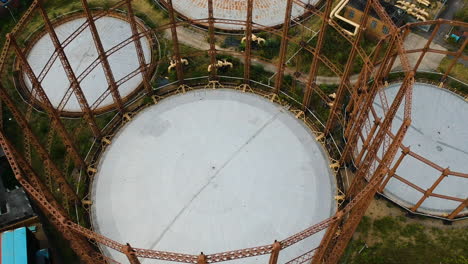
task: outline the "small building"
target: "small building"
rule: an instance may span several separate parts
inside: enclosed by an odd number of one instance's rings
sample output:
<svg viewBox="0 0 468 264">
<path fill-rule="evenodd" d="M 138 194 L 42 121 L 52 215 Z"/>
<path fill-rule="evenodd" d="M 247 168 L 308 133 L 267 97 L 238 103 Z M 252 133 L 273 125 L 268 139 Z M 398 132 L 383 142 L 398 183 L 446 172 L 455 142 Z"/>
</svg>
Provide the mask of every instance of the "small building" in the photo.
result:
<svg viewBox="0 0 468 264">
<path fill-rule="evenodd" d="M 32 207 L 30 202 L 26 194 L 22 188 L 17 188 L 10 190 L 4 187 L 3 181 L 0 179 L 0 231 L 7 230 L 38 222 L 38 218 Z"/>
<path fill-rule="evenodd" d="M 35 237 L 33 233 L 29 228 L 23 227 L 13 230 L 7 231 L 0 234 L 0 264 L 51 264 L 48 249 L 40 249 L 39 242 Z"/>
<path fill-rule="evenodd" d="M 401 26 L 406 23 L 412 23 L 420 21 L 433 20 L 437 19 L 444 7 L 447 0 L 381 0 L 380 3 L 381 4 L 396 26 Z M 368 34 L 379 37 L 389 33 L 389 27 L 380 18 L 375 11 L 371 9 L 370 16 L 367 23 L 367 30 Z M 367 0 L 350 0 L 345 8 L 344 17 L 357 23 L 361 21 Z M 419 25 L 419 29 L 426 32 L 430 31 L 430 25 Z"/>
<path fill-rule="evenodd" d="M 371 35 L 375 37 L 380 37 L 389 33 L 389 27 L 383 22 L 375 11 L 371 9 L 369 18 L 368 19 L 366 27 L 367 34 Z M 364 10 L 366 5 L 367 0 L 350 0 L 344 10 L 343 16 L 348 19 L 356 23 L 360 23 L 364 14 Z M 394 23 L 398 26 L 404 25 L 405 21 L 405 12 L 391 4 L 381 0 L 381 4 Z"/>
</svg>

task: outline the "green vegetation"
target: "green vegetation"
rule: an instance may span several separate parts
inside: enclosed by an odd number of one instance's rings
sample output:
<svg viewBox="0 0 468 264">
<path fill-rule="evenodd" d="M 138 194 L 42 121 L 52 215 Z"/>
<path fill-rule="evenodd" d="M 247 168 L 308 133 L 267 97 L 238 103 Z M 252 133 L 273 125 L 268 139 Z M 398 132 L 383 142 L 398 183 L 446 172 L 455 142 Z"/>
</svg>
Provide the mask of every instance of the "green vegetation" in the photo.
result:
<svg viewBox="0 0 468 264">
<path fill-rule="evenodd" d="M 468 67 L 461 63 L 457 62 L 452 68 L 450 74 L 450 76 L 452 76 L 466 83 L 468 83 Z M 439 66 L 438 71 L 444 74 L 454 60 L 447 57 L 445 57 L 441 62 Z"/>
<path fill-rule="evenodd" d="M 445 226 L 440 222 L 424 218 L 410 219 L 402 215 L 395 216 L 393 212 L 390 214 L 377 216 L 367 213 L 359 225 L 341 260 L 340 264 L 417 264 L 468 264 L 468 234 L 466 231 L 466 223 L 459 223 L 462 225 Z M 389 205 L 392 210 L 398 210 L 393 205 Z M 386 207 L 380 201 L 378 207 Z"/>
</svg>

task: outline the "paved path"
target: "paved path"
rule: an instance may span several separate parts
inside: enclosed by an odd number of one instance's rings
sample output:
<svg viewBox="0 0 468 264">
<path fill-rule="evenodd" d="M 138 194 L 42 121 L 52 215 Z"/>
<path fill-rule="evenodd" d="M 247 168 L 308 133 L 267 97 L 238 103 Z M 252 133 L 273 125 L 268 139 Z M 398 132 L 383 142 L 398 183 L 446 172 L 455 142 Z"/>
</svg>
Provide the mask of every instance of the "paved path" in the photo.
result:
<svg viewBox="0 0 468 264">
<path fill-rule="evenodd" d="M 202 50 L 207 50 L 210 48 L 205 35 L 194 30 L 181 27 L 177 29 L 179 41 L 184 44 Z M 440 63 L 440 61 L 446 56 L 441 54 L 428 53 L 421 64 L 420 69 L 429 71 L 436 70 Z M 412 33 L 410 33 L 404 43 L 406 49 L 415 49 L 424 47 L 427 40 L 423 37 Z M 262 66 L 267 71 L 274 73 L 276 73 L 277 67 L 275 64 L 254 58 L 252 58 L 252 64 Z M 316 83 L 319 84 L 340 84 L 340 77 L 317 76 Z M 420 53 L 408 54 L 408 58 L 412 65 L 416 62 Z M 302 73 L 298 80 L 304 83 L 307 82 L 308 73 Z M 392 70 L 401 70 L 401 65 L 397 59 Z M 438 44 L 433 43 L 430 47 L 445 50 L 447 49 Z M 233 49 L 222 48 L 216 45 L 216 49 L 222 51 L 228 51 L 232 53 Z M 350 77 L 351 83 L 355 83 L 359 75 L 355 74 Z M 293 75 L 295 71 L 291 68 L 286 68 L 285 73 L 288 74 Z M 166 38 L 171 39 L 171 33 L 168 28 L 165 32 Z M 244 57 L 240 55 L 232 55 L 243 63 Z M 452 0 L 456 2 L 460 0 Z M 274 76 L 272 76 L 273 81 Z"/>
</svg>

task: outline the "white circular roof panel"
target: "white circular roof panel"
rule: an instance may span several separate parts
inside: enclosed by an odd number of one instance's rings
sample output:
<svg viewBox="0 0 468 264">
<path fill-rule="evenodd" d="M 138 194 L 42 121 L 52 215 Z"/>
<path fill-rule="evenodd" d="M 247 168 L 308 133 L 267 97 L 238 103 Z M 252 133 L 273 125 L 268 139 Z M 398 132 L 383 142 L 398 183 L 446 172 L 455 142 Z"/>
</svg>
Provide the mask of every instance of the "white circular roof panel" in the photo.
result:
<svg viewBox="0 0 468 264">
<path fill-rule="evenodd" d="M 330 170 L 327 155 L 307 126 L 282 107 L 258 95 L 223 89 L 211 90 L 193 91 L 169 97 L 139 113 L 119 131 L 101 157 L 93 185 L 92 197 L 93 201 L 92 214 L 94 228 L 100 233 L 116 241 L 129 243 L 135 247 L 199 255 L 202 250 L 206 254 L 274 243 L 274 239 L 284 239 L 331 216 L 335 210 L 335 187 L 334 176 Z M 287 261 L 310 250 L 320 242 L 323 232 L 313 236 L 303 243 L 282 252 L 281 259 Z M 125 256 L 112 250 L 103 250 L 118 261 L 124 261 Z M 239 263 L 255 263 L 267 256 L 239 260 Z M 144 263 L 165 263 L 152 260 Z"/>
</svg>

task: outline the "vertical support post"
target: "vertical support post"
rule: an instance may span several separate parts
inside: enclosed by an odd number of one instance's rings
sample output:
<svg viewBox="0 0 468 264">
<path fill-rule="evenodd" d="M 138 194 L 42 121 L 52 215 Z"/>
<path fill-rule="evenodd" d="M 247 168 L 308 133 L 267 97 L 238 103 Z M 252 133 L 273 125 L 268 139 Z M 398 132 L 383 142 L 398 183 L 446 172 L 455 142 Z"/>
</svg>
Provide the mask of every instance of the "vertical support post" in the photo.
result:
<svg viewBox="0 0 468 264">
<path fill-rule="evenodd" d="M 452 219 L 456 217 L 464 208 L 468 206 L 468 199 L 467 199 L 459 205 L 448 217 L 448 219 Z"/>
<path fill-rule="evenodd" d="M 107 58 L 107 56 L 103 46 L 98 32 L 91 12 L 88 5 L 87 0 L 81 0 L 86 16 L 89 27 L 98 53 L 101 64 L 103 68 L 108 85 L 115 104 L 120 114 L 124 114 L 125 110 L 114 76 L 112 72 L 110 64 Z"/>
<path fill-rule="evenodd" d="M 15 51 L 15 52 L 20 63 L 31 82 L 33 87 L 36 91 L 43 105 L 45 110 L 49 116 L 52 120 L 52 126 L 55 127 L 65 146 L 67 150 L 72 157 L 77 168 L 86 168 L 86 164 L 84 160 L 81 156 L 70 135 L 61 121 L 59 115 L 56 110 L 53 106 L 50 101 L 33 71 L 24 53 L 17 43 L 15 37 L 11 34 L 6 35 Z"/>
<path fill-rule="evenodd" d="M 275 242 L 273 244 L 272 251 L 270 255 L 269 262 L 269 264 L 277 264 L 279 255 L 281 248 L 281 243 L 275 240 Z"/>
<path fill-rule="evenodd" d="M 124 248 L 124 253 L 127 257 L 127 260 L 128 258 L 130 264 L 140 264 L 140 262 L 138 258 L 136 257 L 134 249 L 131 247 L 129 243 L 128 242 Z"/>
<path fill-rule="evenodd" d="M 283 25 L 282 38 L 280 49 L 279 59 L 277 73 L 275 83 L 275 93 L 277 94 L 279 93 L 281 88 L 284 75 L 285 67 L 286 67 L 285 63 L 288 44 L 288 34 L 290 26 L 291 17 L 292 11 L 293 0 L 287 0 L 287 2 L 284 21 Z"/>
<path fill-rule="evenodd" d="M 208 0 L 208 16 L 209 14 L 208 21 L 209 27 L 208 34 L 209 32 L 209 37 L 210 51 L 209 49 L 210 61 L 211 68 L 210 75 L 210 79 L 215 79 L 217 74 L 217 70 L 216 66 L 217 62 L 216 57 L 215 36 L 214 32 L 215 30 L 214 25 L 213 4 L 213 0 Z"/>
<path fill-rule="evenodd" d="M 150 81 L 148 68 L 141 43 L 141 38 L 137 35 L 139 35 L 138 27 L 131 2 L 133 0 L 127 0 L 127 6 L 128 16 L 127 16 L 131 26 L 133 42 L 134 42 L 142 76 L 143 78 L 143 84 L 146 91 L 149 96 L 151 96 L 153 92 Z"/>
<path fill-rule="evenodd" d="M 382 161 L 379 165 L 368 186 L 362 190 L 365 196 L 352 207 L 347 218 L 342 227 L 341 231 L 337 234 L 335 238 L 328 241 L 322 241 L 320 246 L 325 252 L 313 259 L 313 263 L 317 264 L 321 264 L 324 262 L 328 264 L 334 264 L 338 263 L 339 259 L 342 255 L 348 243 L 356 229 L 359 223 L 377 191 L 377 189 L 385 175 L 388 172 L 387 167 L 393 159 L 402 141 L 411 122 L 409 119 L 405 119 L 402 125 L 394 138 L 388 150 L 382 159 Z M 327 230 L 325 237 L 329 236 L 328 233 L 334 230 Z M 355 177 L 354 181 L 359 180 Z M 328 242 L 328 244 L 324 244 L 323 242 Z M 377 143 L 373 146 L 376 147 Z M 349 203 L 353 203 L 354 200 Z"/>
<path fill-rule="evenodd" d="M 252 25 L 253 1 L 255 0 L 247 0 L 247 8 L 246 29 L 246 42 L 244 54 L 244 84 L 249 84 L 250 82 L 251 57 L 252 31 Z"/>
<path fill-rule="evenodd" d="M 314 87 L 316 86 L 316 80 L 319 63 L 319 59 L 321 52 L 325 35 L 326 30 L 328 26 L 329 21 L 329 17 L 331 12 L 333 1 L 331 0 L 327 0 L 325 10 L 323 14 L 322 23 L 318 36 L 317 43 L 315 48 L 315 52 L 310 69 L 309 74 L 306 85 L 305 92 L 302 104 L 304 110 L 310 106 L 310 102 L 312 97 Z"/>
<path fill-rule="evenodd" d="M 468 38 L 466 38 L 464 42 L 458 50 L 449 66 L 445 72 L 441 80 L 442 84 L 446 80 L 448 75 L 451 71 L 454 66 L 463 53 L 464 50 L 468 43 Z"/>
<path fill-rule="evenodd" d="M 379 82 L 374 82 L 370 90 L 364 94 L 364 99 L 362 103 L 362 107 L 355 107 L 352 115 L 353 121 L 347 129 L 349 129 L 348 137 L 348 141 L 343 151 L 342 155 L 347 157 L 354 150 L 358 136 L 357 136 L 360 130 L 361 132 L 363 124 L 367 118 L 368 114 L 379 88 Z M 396 41 L 396 37 L 392 37 L 391 43 L 387 50 L 380 67 L 378 69 L 374 79 L 379 79 L 383 72 L 387 62 L 390 58 L 390 56 Z"/>
<path fill-rule="evenodd" d="M 354 86 L 352 97 L 346 108 L 346 112 L 351 112 L 350 116 L 350 120 L 347 125 L 345 129 L 345 137 L 348 138 L 349 134 L 348 134 L 351 128 L 355 118 L 357 115 L 358 106 L 360 106 L 362 101 L 365 101 L 365 95 L 360 96 L 360 95 L 364 89 L 367 94 L 367 76 L 372 73 L 375 67 L 367 67 L 366 64 L 359 74 L 358 80 Z M 376 65 L 376 62 L 379 56 L 381 48 L 382 48 L 384 41 L 380 40 L 377 45 L 373 53 L 374 53 L 371 61 L 372 65 Z"/>
<path fill-rule="evenodd" d="M 28 123 L 26 119 L 19 110 L 14 103 L 10 97 L 7 93 L 4 87 L 0 83 L 0 98 L 6 105 L 21 129 L 31 139 L 31 143 L 34 147 L 37 152 L 40 156 L 46 166 L 50 168 L 52 173 L 55 177 L 55 181 L 57 182 L 59 187 L 71 200 L 80 201 L 73 189 L 67 181 L 63 174 L 52 160 L 47 150 L 42 145 L 37 137 L 32 130 Z"/>
<path fill-rule="evenodd" d="M 355 162 L 356 164 L 360 164 L 361 159 L 363 156 L 368 147 L 371 140 L 372 139 L 375 132 L 379 125 L 380 125 L 381 121 L 380 119 L 376 119 L 378 120 L 374 120 L 374 124 L 371 129 L 366 139 L 363 143 L 362 149 L 356 158 Z M 341 157 L 341 161 L 346 158 L 347 157 L 343 156 Z M 342 164 L 341 162 L 340 164 Z"/>
<path fill-rule="evenodd" d="M 441 24 L 439 22 L 434 28 L 429 38 L 426 43 L 420 56 L 419 56 L 418 60 L 415 65 L 413 70 L 416 72 L 418 70 L 419 66 L 426 54 L 428 49 L 429 49 L 432 42 L 434 38 L 439 30 Z"/>
<path fill-rule="evenodd" d="M 445 177 L 446 177 L 450 174 L 450 170 L 447 168 L 446 168 L 439 177 L 427 191 L 426 189 L 426 191 L 419 201 L 411 208 L 411 211 L 415 212 L 428 197 L 432 194 L 435 189 Z"/>
<path fill-rule="evenodd" d="M 77 78 L 68 59 L 60 42 L 52 24 L 44 8 L 41 0 L 38 0 L 38 7 L 41 15 L 44 21 L 46 30 L 48 32 L 56 51 L 57 51 L 58 55 L 71 86 L 74 92 L 82 110 L 85 118 L 92 131 L 93 135 L 97 138 L 101 138 L 101 132 L 97 124 L 92 111 L 85 96 Z"/>
<path fill-rule="evenodd" d="M 390 58 L 390 63 L 386 64 L 385 69 L 383 72 L 383 74 L 379 77 L 379 82 L 381 81 L 380 79 L 384 79 L 383 78 L 388 76 L 395 62 L 398 57 L 398 52 L 396 49 L 395 54 L 388 55 L 392 58 Z M 402 41 L 404 41 L 411 31 L 409 28 L 403 28 L 404 32 L 402 34 Z M 391 47 L 391 49 L 395 48 L 395 47 L 394 43 Z"/>
<path fill-rule="evenodd" d="M 352 44 L 351 50 L 340 82 L 338 89 L 336 93 L 336 97 L 325 126 L 324 132 L 325 136 L 329 134 L 335 123 L 339 113 L 341 110 L 341 102 L 343 99 L 345 93 L 345 89 L 349 80 L 349 76 L 355 61 L 355 57 L 357 52 L 357 46 L 360 45 L 360 41 L 366 26 L 371 6 L 371 1 L 367 1 L 366 4 L 362 20 L 356 36 Z"/>
<path fill-rule="evenodd" d="M 176 63 L 176 71 L 179 84 L 179 85 L 183 85 L 184 83 L 184 73 L 183 71 L 181 59 L 179 45 L 177 29 L 175 14 L 172 2 L 172 0 L 168 0 L 168 8 L 171 26 L 171 34 L 173 45 L 173 51 Z"/>
<path fill-rule="evenodd" d="M 409 147 L 406 147 L 402 149 L 402 153 L 399 157 L 397 161 L 395 163 L 393 167 L 389 172 L 386 179 L 383 182 L 379 187 L 378 191 L 381 192 L 382 192 L 390 180 L 396 173 L 397 168 L 398 168 L 403 160 L 410 151 Z"/>
<path fill-rule="evenodd" d="M 197 259 L 197 264 L 206 264 L 208 263 L 207 260 L 206 254 L 205 256 L 203 252 L 201 252 Z"/>
</svg>

